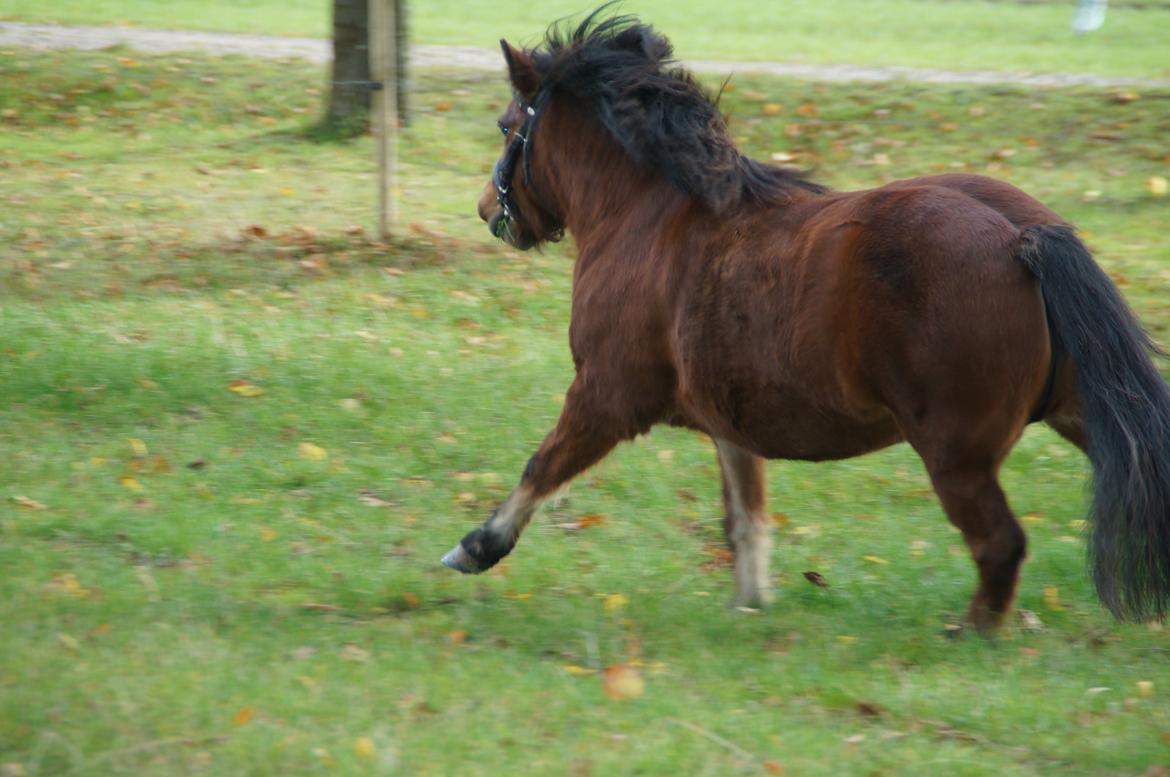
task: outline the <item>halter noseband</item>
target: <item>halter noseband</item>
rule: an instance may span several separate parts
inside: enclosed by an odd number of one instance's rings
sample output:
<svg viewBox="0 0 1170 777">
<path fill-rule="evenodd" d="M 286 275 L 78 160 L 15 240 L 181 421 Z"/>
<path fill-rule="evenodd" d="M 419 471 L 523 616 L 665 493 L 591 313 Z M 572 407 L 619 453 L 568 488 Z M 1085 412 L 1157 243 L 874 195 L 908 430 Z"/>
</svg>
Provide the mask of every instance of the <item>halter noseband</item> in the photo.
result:
<svg viewBox="0 0 1170 777">
<path fill-rule="evenodd" d="M 528 150 L 531 135 L 540 116 L 540 112 L 547 100 L 547 92 L 540 92 L 530 105 L 525 105 L 516 97 L 517 103 L 527 116 L 520 129 L 511 133 L 511 139 L 504 153 L 497 161 L 493 169 L 492 180 L 503 215 L 496 227 L 496 236 L 500 238 L 510 222 L 524 223 L 519 207 L 512 197 L 512 182 L 517 162 L 522 156 L 525 186 L 530 186 L 530 174 Z M 554 234 L 553 240 L 559 239 L 559 235 Z"/>
</svg>

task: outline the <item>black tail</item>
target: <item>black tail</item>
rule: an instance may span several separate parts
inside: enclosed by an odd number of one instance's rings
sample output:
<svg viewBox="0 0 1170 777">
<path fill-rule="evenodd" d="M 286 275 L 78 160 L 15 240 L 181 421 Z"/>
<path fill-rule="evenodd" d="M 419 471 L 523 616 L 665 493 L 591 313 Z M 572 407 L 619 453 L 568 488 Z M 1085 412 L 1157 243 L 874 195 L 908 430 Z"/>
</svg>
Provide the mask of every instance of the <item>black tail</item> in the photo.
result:
<svg viewBox="0 0 1170 777">
<path fill-rule="evenodd" d="M 1098 593 L 1105 606 L 1118 618 L 1138 620 L 1165 616 L 1170 606 L 1170 390 L 1149 356 L 1156 348 L 1104 271 L 1097 265 L 1070 226 L 1040 226 L 1025 229 L 1020 258 L 1039 279 L 1054 347 L 1063 350 L 1075 365 L 1089 457 L 1094 470 L 1094 492 L 1089 560 Z"/>
</svg>

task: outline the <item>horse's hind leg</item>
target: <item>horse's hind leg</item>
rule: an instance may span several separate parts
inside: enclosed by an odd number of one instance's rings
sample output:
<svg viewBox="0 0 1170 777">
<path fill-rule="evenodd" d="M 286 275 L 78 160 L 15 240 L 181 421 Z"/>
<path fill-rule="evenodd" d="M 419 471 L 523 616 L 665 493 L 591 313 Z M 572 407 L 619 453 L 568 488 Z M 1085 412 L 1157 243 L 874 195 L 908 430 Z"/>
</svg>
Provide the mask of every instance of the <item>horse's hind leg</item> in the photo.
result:
<svg viewBox="0 0 1170 777">
<path fill-rule="evenodd" d="M 979 584 L 967 612 L 967 619 L 981 634 L 995 631 L 1009 611 L 1015 592 L 1020 567 L 1026 555 L 1026 540 L 1024 532 L 1009 506 L 996 478 L 1001 456 L 988 457 L 952 445 L 941 451 L 921 451 L 934 487 L 949 519 L 963 534 L 979 572 Z"/>
<path fill-rule="evenodd" d="M 558 422 L 529 461 L 518 485 L 509 496 L 482 525 L 469 533 L 441 559 L 444 565 L 464 573 L 479 573 L 492 567 L 510 552 L 540 504 L 572 478 L 601 459 L 620 441 L 632 437 L 634 432 L 621 424 L 612 414 L 613 408 L 575 381 L 569 390 Z"/>
<path fill-rule="evenodd" d="M 736 593 L 734 601 L 735 606 L 762 606 L 770 601 L 769 557 L 771 544 L 770 527 L 765 511 L 765 463 L 763 459 L 725 440 L 717 439 L 716 443 L 723 481 L 723 495 L 725 510 L 724 528 L 734 553 Z"/>
</svg>

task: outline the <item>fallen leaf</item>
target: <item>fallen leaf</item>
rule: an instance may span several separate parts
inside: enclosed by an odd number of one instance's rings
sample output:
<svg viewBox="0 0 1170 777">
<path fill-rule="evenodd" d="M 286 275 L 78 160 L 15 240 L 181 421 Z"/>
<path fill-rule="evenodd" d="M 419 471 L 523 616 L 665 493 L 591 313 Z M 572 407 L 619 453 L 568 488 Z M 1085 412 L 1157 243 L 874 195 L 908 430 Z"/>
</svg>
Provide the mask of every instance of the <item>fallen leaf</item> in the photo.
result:
<svg viewBox="0 0 1170 777">
<path fill-rule="evenodd" d="M 364 663 L 369 661 L 370 655 L 367 650 L 353 643 L 347 643 L 342 647 L 341 656 L 343 660 L 360 663 Z"/>
<path fill-rule="evenodd" d="M 783 528 L 789 526 L 789 516 L 784 513 L 777 512 L 771 514 L 771 521 L 775 526 Z"/>
<path fill-rule="evenodd" d="M 761 110 L 764 115 L 773 116 L 780 115 L 783 111 L 783 105 L 772 103 L 766 103 L 762 106 Z"/>
<path fill-rule="evenodd" d="M 416 610 L 421 604 L 420 598 L 412 592 L 407 591 L 402 593 L 402 598 L 408 607 Z"/>
<path fill-rule="evenodd" d="M 796 108 L 796 113 L 801 116 L 810 117 L 818 115 L 819 111 L 818 107 L 813 103 L 804 103 Z"/>
<path fill-rule="evenodd" d="M 530 592 L 516 592 L 511 590 L 507 590 L 502 594 L 505 598 L 517 600 L 528 600 L 532 598 L 533 594 Z"/>
<path fill-rule="evenodd" d="M 781 763 L 775 760 L 765 760 L 762 764 L 763 768 L 770 774 L 783 776 L 786 773 L 784 768 Z"/>
<path fill-rule="evenodd" d="M 1063 611 L 1065 608 L 1062 603 L 1059 596 L 1059 589 L 1054 586 L 1045 586 L 1043 593 L 1044 603 L 1051 611 Z"/>
<path fill-rule="evenodd" d="M 826 588 L 830 586 L 822 575 L 815 571 L 805 571 L 803 574 L 804 578 L 813 584 L 819 587 Z"/>
<path fill-rule="evenodd" d="M 605 668 L 602 672 L 601 679 L 604 691 L 609 698 L 616 700 L 621 700 L 637 698 L 643 695 L 645 690 L 645 682 L 637 668 L 628 663 L 622 663 Z"/>
<path fill-rule="evenodd" d="M 863 555 L 863 559 L 868 562 L 879 565 L 887 565 L 890 563 L 888 561 L 880 557 L 871 554 Z"/>
<path fill-rule="evenodd" d="M 376 507 L 388 507 L 393 506 L 393 503 L 380 497 L 370 489 L 361 489 L 359 492 L 359 501 L 366 505 Z"/>
<path fill-rule="evenodd" d="M 81 646 L 78 640 L 74 637 L 66 633 L 57 633 L 58 640 L 65 649 L 71 652 L 80 652 Z"/>
<path fill-rule="evenodd" d="M 469 636 L 467 631 L 460 629 L 456 629 L 448 632 L 447 637 L 450 641 L 456 644 L 462 644 L 466 642 Z"/>
<path fill-rule="evenodd" d="M 1151 195 L 1158 197 L 1166 196 L 1170 189 L 1170 184 L 1164 176 L 1152 176 L 1146 180 L 1146 186 Z"/>
<path fill-rule="evenodd" d="M 1139 695 L 1143 697 L 1149 697 L 1153 695 L 1154 691 L 1154 685 L 1153 681 L 1144 680 L 1140 681 L 1137 681 L 1136 685 Z"/>
<path fill-rule="evenodd" d="M 30 498 L 26 496 L 18 495 L 11 498 L 18 505 L 27 509 L 39 511 L 45 510 L 47 509 L 46 505 Z"/>
<path fill-rule="evenodd" d="M 128 443 L 134 456 L 139 457 L 146 457 L 148 454 L 148 448 L 146 444 L 143 440 L 136 438 L 129 438 Z"/>
<path fill-rule="evenodd" d="M 259 530 L 262 541 L 267 542 L 273 541 L 275 539 L 279 536 L 276 531 L 267 526 L 261 526 Z"/>
<path fill-rule="evenodd" d="M 866 738 L 864 734 L 855 734 L 844 739 L 844 743 L 848 745 L 856 745 L 860 744 L 865 741 Z"/>
<path fill-rule="evenodd" d="M 577 665 L 569 664 L 564 667 L 565 671 L 570 674 L 577 676 L 591 674 L 592 670 Z"/>
<path fill-rule="evenodd" d="M 303 458 L 316 461 L 322 461 L 328 459 L 328 454 L 325 449 L 311 442 L 301 442 L 298 446 L 299 455 Z"/>
<path fill-rule="evenodd" d="M 1017 615 L 1022 629 L 1026 632 L 1038 632 L 1043 630 L 1044 626 L 1041 620 L 1033 611 L 1025 609 L 1017 609 Z"/>
<path fill-rule="evenodd" d="M 128 476 L 123 476 L 119 478 L 119 483 L 123 486 L 131 490 L 137 491 L 141 491 L 143 488 L 140 482 L 135 478 Z"/>
<path fill-rule="evenodd" d="M 240 378 L 229 383 L 228 389 L 240 396 L 248 398 L 253 398 L 261 396 L 265 393 L 264 389 Z"/>
<path fill-rule="evenodd" d="M 252 720 L 254 713 L 253 707 L 246 706 L 239 709 L 232 719 L 234 724 L 238 726 L 242 726 Z"/>
<path fill-rule="evenodd" d="M 864 717 L 876 718 L 881 717 L 884 711 L 882 707 L 871 702 L 859 701 L 856 706 L 857 712 Z"/>
<path fill-rule="evenodd" d="M 627 606 L 629 601 L 627 597 L 620 593 L 614 593 L 606 596 L 603 603 L 604 609 L 608 612 L 615 612 L 622 609 Z"/>
<path fill-rule="evenodd" d="M 355 739 L 354 746 L 355 754 L 359 757 L 368 760 L 373 759 L 376 754 L 376 748 L 374 742 L 370 737 L 363 736 Z"/>
<path fill-rule="evenodd" d="M 606 524 L 606 519 L 601 514 L 588 514 L 570 522 L 555 524 L 556 528 L 560 528 L 570 531 L 580 530 L 602 525 Z"/>
</svg>

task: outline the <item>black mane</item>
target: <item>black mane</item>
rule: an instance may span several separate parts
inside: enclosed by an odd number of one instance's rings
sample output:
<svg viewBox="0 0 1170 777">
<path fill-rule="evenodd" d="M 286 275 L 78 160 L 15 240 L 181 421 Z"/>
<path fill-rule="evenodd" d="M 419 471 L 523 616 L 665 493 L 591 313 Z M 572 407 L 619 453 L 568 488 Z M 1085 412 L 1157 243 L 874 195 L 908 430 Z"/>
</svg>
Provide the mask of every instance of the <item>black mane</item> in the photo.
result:
<svg viewBox="0 0 1170 777">
<path fill-rule="evenodd" d="M 554 24 L 546 34 L 543 46 L 528 52 L 537 70 L 541 91 L 570 96 L 593 108 L 601 122 L 636 162 L 659 169 L 675 186 L 706 203 L 717 214 L 747 199 L 762 202 L 782 202 L 790 199 L 794 189 L 820 193 L 828 189 L 806 179 L 801 172 L 764 164 L 741 155 L 727 133 L 726 124 L 715 103 L 689 72 L 675 64 L 671 42 L 631 15 L 600 18 L 608 4 L 591 13 L 579 25 Z"/>
</svg>

